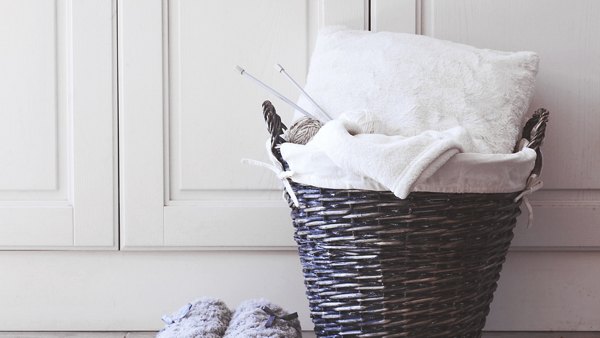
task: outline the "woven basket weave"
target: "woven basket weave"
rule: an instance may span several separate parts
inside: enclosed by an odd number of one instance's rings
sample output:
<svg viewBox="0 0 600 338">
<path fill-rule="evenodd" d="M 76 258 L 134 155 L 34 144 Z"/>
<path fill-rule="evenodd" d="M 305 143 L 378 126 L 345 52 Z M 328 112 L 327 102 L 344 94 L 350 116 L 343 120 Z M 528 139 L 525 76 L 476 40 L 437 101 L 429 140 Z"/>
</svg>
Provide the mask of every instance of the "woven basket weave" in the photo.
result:
<svg viewBox="0 0 600 338">
<path fill-rule="evenodd" d="M 513 229 L 520 211 L 520 201 L 514 201 L 518 193 L 481 194 L 413 192 L 405 199 L 399 199 L 390 192 L 330 189 L 309 186 L 290 182 L 299 203 L 299 208 L 289 203 L 303 270 L 312 319 L 317 337 L 480 337 L 508 248 L 513 237 Z M 549 113 L 540 108 L 525 126 L 522 136 L 530 140 L 528 146 L 538 153 L 534 173 L 540 174 L 542 159 L 540 149 Z M 263 104 L 263 111 L 271 137 L 273 154 L 286 167 L 276 146 L 285 141 L 281 136 L 285 128 L 271 103 L 267 101 Z"/>
</svg>

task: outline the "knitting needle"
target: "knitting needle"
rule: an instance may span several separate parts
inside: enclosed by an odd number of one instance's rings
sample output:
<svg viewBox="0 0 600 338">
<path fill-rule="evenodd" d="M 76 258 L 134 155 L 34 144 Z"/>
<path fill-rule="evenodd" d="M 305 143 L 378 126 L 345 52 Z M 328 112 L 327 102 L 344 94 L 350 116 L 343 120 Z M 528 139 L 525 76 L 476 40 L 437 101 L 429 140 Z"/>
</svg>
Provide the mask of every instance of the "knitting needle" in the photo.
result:
<svg viewBox="0 0 600 338">
<path fill-rule="evenodd" d="M 282 94 L 277 91 L 250 74 L 244 69 L 238 65 L 235 69 L 242 75 L 244 75 L 277 97 L 297 110 L 306 116 L 314 119 L 319 120 L 319 119 L 315 117 L 286 97 Z"/>
<path fill-rule="evenodd" d="M 332 120 L 331 116 L 319 105 L 317 103 L 294 79 L 290 76 L 281 64 L 276 64 L 275 67 L 278 72 L 284 75 L 296 88 L 300 90 L 303 95 L 329 120 Z"/>
</svg>

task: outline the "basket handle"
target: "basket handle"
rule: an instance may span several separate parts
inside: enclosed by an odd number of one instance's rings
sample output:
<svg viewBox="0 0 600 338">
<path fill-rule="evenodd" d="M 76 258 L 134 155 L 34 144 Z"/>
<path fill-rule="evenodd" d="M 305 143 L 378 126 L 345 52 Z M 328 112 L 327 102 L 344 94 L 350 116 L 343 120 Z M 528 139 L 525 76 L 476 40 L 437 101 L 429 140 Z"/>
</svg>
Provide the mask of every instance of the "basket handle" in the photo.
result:
<svg viewBox="0 0 600 338">
<path fill-rule="evenodd" d="M 547 123 L 549 119 L 549 112 L 543 108 L 539 108 L 527 122 L 522 133 L 522 138 L 528 139 L 528 143 L 524 146 L 535 150 L 537 155 L 534 167 L 531 174 L 539 176 L 541 172 L 543 159 L 542 157 L 541 146 L 544 140 Z"/>
<path fill-rule="evenodd" d="M 282 135 L 287 128 L 282 122 L 280 117 L 277 113 L 275 108 L 272 103 L 268 99 L 262 103 L 263 112 L 263 116 L 265 120 L 270 137 L 271 144 L 270 151 L 275 157 L 283 166 L 285 165 L 278 146 L 286 141 L 285 140 Z"/>
</svg>

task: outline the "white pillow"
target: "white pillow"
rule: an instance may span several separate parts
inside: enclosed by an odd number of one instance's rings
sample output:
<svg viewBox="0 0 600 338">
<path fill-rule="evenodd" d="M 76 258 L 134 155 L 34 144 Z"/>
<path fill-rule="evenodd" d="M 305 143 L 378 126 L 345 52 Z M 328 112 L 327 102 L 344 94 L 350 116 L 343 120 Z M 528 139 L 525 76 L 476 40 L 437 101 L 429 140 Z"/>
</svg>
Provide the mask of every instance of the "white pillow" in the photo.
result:
<svg viewBox="0 0 600 338">
<path fill-rule="evenodd" d="M 375 119 L 379 119 L 383 128 L 377 132 L 390 135 L 412 136 L 429 129 L 442 131 L 457 126 L 465 127 L 473 140 L 473 148 L 467 152 L 492 153 L 511 153 L 520 133 L 524 117 L 533 94 L 539 58 L 534 52 L 503 52 L 473 47 L 423 36 L 400 33 L 355 31 L 334 27 L 320 31 L 312 58 L 305 88 L 308 93 L 334 118 L 348 111 L 368 111 Z M 302 97 L 298 104 L 313 114 L 318 114 L 314 107 Z"/>
</svg>

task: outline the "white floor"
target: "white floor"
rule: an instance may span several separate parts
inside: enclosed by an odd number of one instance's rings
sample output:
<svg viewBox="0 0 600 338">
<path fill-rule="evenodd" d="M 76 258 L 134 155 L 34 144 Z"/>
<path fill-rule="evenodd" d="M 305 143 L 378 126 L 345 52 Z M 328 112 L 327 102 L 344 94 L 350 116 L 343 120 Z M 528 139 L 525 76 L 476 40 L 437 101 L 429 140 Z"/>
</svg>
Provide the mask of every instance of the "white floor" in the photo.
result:
<svg viewBox="0 0 600 338">
<path fill-rule="evenodd" d="M 0 332 L 0 338 L 155 338 L 155 332 Z M 600 338 L 600 332 L 523 332 L 489 332 L 484 334 L 482 338 Z M 311 332 L 305 332 L 302 338 L 312 338 L 317 337 Z"/>
</svg>

